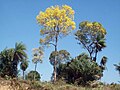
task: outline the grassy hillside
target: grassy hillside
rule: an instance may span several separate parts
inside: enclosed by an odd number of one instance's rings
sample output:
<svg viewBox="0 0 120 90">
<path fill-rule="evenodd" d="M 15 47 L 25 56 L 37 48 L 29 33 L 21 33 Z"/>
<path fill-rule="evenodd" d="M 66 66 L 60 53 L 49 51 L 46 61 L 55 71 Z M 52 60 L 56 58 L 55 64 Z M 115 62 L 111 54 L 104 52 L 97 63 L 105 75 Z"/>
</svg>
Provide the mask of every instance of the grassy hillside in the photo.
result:
<svg viewBox="0 0 120 90">
<path fill-rule="evenodd" d="M 108 85 L 99 85 L 96 87 L 86 87 L 78 86 L 67 84 L 61 81 L 57 82 L 54 84 L 53 84 L 50 82 L 44 82 L 32 81 L 22 80 L 12 79 L 8 80 L 1 78 L 0 79 L 0 90 L 120 90 L 120 85 L 116 84 Z"/>
</svg>

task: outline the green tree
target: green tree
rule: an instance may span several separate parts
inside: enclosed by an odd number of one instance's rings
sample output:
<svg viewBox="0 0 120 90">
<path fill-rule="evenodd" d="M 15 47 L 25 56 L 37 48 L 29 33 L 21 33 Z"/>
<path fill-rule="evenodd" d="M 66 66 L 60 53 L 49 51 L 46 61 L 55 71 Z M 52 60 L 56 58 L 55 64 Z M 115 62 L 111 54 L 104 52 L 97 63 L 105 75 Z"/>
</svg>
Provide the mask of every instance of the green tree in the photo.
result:
<svg viewBox="0 0 120 90">
<path fill-rule="evenodd" d="M 22 43 L 16 43 L 15 46 L 14 52 L 12 65 L 14 66 L 12 66 L 14 70 L 14 74 L 15 78 L 17 75 L 17 69 L 18 71 L 17 67 L 20 61 L 26 60 L 27 59 L 27 55 L 25 51 L 26 51 L 26 48 L 24 44 Z"/>
<path fill-rule="evenodd" d="M 73 21 L 74 17 L 74 11 L 70 6 L 64 5 L 62 6 L 54 6 L 47 8 L 45 12 L 40 12 L 40 13 L 36 18 L 38 22 L 42 27 L 42 29 L 40 31 L 41 35 L 44 35 L 45 37 L 44 39 L 40 39 L 40 42 L 41 44 L 47 46 L 45 45 L 50 45 L 50 44 L 54 46 L 55 50 L 55 52 L 57 52 L 58 40 L 58 39 L 68 35 L 71 31 L 75 29 L 75 22 Z M 57 60 L 55 56 L 54 64 L 55 63 L 53 67 L 54 71 L 53 70 L 54 76 L 54 83 L 56 80 L 56 62 Z"/>
<path fill-rule="evenodd" d="M 26 77 L 27 80 L 32 80 L 30 81 L 34 80 L 39 81 L 41 77 L 40 78 L 40 74 L 36 71 L 30 71 Z"/>
<path fill-rule="evenodd" d="M 64 80 L 68 83 L 78 84 L 79 86 L 79 84 L 82 85 L 87 85 L 89 81 L 99 80 L 103 75 L 103 71 L 96 62 L 91 61 L 89 56 L 87 54 L 83 53 L 73 59 L 69 62 L 65 64 L 61 64 L 59 68 L 58 69 L 59 73 L 58 71 L 58 77 L 60 78 L 64 78 Z"/>
<path fill-rule="evenodd" d="M 98 52 L 102 50 L 102 49 L 106 47 L 105 37 L 106 33 L 106 31 L 102 25 L 100 23 L 96 22 L 95 22 L 84 21 L 79 24 L 79 29 L 76 33 L 75 35 L 77 40 L 79 41 L 79 44 L 82 44 L 84 48 L 88 51 L 91 58 L 91 60 L 97 61 L 96 60 Z"/>
<path fill-rule="evenodd" d="M 5 77 L 5 75 L 13 77 L 13 68 L 11 67 L 12 65 L 13 57 L 14 49 L 13 48 L 9 49 L 5 48 L 4 50 L 0 52 L 0 75 L 1 77 Z"/>
<path fill-rule="evenodd" d="M 25 52 L 26 48 L 24 44 L 20 43 L 16 43 L 15 46 L 15 48 L 5 49 L 0 53 L 0 61 L 1 59 L 0 65 L 3 75 L 3 77 L 6 75 L 13 77 L 17 77 L 18 70 L 17 67 L 19 62 L 24 60 L 27 59 L 27 54 Z"/>
<path fill-rule="evenodd" d="M 53 65 L 54 67 L 55 61 L 55 56 L 56 58 L 56 68 L 59 68 L 60 63 L 61 64 L 64 64 L 70 61 L 71 58 L 70 53 L 65 50 L 61 50 L 56 52 L 54 50 L 50 55 L 49 59 L 52 66 Z M 53 75 L 55 74 L 53 74 L 51 79 L 53 80 Z M 59 72 L 58 69 L 56 70 L 58 72 L 56 74 Z"/>
<path fill-rule="evenodd" d="M 23 72 L 23 80 L 25 75 L 24 74 L 25 71 L 28 67 L 28 61 L 27 60 L 23 60 L 20 65 L 20 67 Z"/>
<path fill-rule="evenodd" d="M 61 50 L 56 52 L 54 50 L 50 55 L 49 59 L 52 66 L 53 65 L 54 67 L 55 61 L 54 63 L 55 57 L 57 58 L 56 63 L 57 66 L 59 66 L 59 64 L 69 62 L 71 58 L 70 53 L 65 50 Z"/>
</svg>

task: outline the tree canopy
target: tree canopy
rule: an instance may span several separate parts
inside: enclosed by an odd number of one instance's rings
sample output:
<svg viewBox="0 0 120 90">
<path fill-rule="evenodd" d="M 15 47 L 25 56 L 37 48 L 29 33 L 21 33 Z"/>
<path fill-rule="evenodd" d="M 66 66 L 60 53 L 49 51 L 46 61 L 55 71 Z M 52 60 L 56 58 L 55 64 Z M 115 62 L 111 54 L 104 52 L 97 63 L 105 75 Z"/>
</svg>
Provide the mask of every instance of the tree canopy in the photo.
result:
<svg viewBox="0 0 120 90">
<path fill-rule="evenodd" d="M 102 49 L 106 47 L 105 37 L 106 33 L 106 31 L 104 27 L 98 22 L 94 22 L 84 21 L 79 24 L 79 29 L 76 33 L 75 35 L 77 40 L 79 41 L 79 44 L 83 45 L 84 48 L 88 50 L 86 51 L 88 51 L 90 56 L 92 60 L 96 61 L 97 55 L 98 52 L 102 50 Z"/>
<path fill-rule="evenodd" d="M 59 64 L 61 65 L 57 68 L 58 78 L 60 79 L 64 78 L 62 79 L 64 80 L 68 83 L 71 83 L 79 85 L 79 84 L 82 85 L 87 85 L 90 81 L 99 80 L 103 75 L 103 71 L 99 65 L 95 62 L 91 61 L 89 56 L 87 54 L 83 53 L 73 59 L 69 62 L 68 62 L 65 64 Z"/>
<path fill-rule="evenodd" d="M 58 6 L 54 6 L 47 8 L 45 12 L 40 12 L 39 15 L 38 14 L 36 18 L 38 23 L 39 24 L 43 27 L 42 28 L 40 31 L 41 35 L 46 35 L 44 39 L 40 39 L 40 43 L 42 44 L 42 43 L 46 44 L 50 44 L 50 41 L 55 41 L 55 38 L 57 34 L 60 37 L 65 36 L 71 32 L 71 31 L 75 29 L 76 25 L 75 27 L 75 22 L 73 21 L 74 19 L 74 11 L 71 7 L 66 5 L 60 6 L 56 5 Z"/>
<path fill-rule="evenodd" d="M 25 51 L 26 51 L 26 48 L 24 44 L 22 43 L 16 43 L 15 46 L 15 48 L 13 48 L 7 49 L 7 48 L 0 52 L 0 64 L 1 76 L 4 77 L 6 76 L 4 75 L 7 75 L 11 77 L 17 77 L 18 71 L 17 67 L 19 63 L 20 62 L 21 62 L 27 59 L 27 55 Z"/>
<path fill-rule="evenodd" d="M 41 78 L 39 73 L 36 71 L 30 71 L 26 77 L 27 80 L 31 80 L 32 81 L 33 80 L 40 81 L 40 77 Z"/>
</svg>

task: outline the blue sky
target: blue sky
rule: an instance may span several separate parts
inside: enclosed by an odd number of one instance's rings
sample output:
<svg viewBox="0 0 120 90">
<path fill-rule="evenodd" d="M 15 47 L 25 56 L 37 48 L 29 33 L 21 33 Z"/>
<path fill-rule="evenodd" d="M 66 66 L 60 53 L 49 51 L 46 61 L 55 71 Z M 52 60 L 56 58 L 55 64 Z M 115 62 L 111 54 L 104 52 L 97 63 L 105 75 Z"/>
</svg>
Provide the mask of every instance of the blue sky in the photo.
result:
<svg viewBox="0 0 120 90">
<path fill-rule="evenodd" d="M 120 78 L 117 71 L 115 71 L 113 64 L 120 62 L 120 28 L 119 30 L 120 22 L 119 24 L 120 18 L 120 0 L 70 0 L 0 0 L 0 51 L 1 51 L 6 47 L 10 48 L 14 46 L 16 42 L 21 42 L 21 41 L 25 44 L 27 48 L 27 52 L 29 59 L 30 62 L 29 67 L 27 70 L 28 73 L 30 70 L 34 70 L 34 65 L 31 60 L 32 60 L 32 48 L 38 47 L 40 46 L 39 41 L 40 37 L 41 38 L 39 30 L 40 30 L 40 26 L 37 24 L 36 17 L 39 13 L 41 11 L 45 11 L 46 8 L 51 6 L 58 5 L 63 5 L 65 4 L 70 6 L 74 9 L 75 13 L 76 30 L 74 31 L 68 36 L 64 38 L 59 40 L 58 46 L 58 50 L 64 49 L 70 52 L 72 57 L 74 57 L 78 55 L 83 52 L 86 52 L 86 50 L 82 49 L 82 46 L 78 45 L 77 42 L 74 37 L 74 33 L 78 30 L 78 26 L 80 22 L 87 20 L 92 22 L 95 21 L 100 22 L 104 27 L 107 31 L 106 42 L 107 42 L 107 46 L 103 51 L 99 53 L 98 59 L 98 63 L 100 62 L 100 58 L 104 55 L 108 56 L 107 68 L 101 81 L 109 83 L 113 82 L 117 83 Z M 54 49 L 55 48 L 51 47 L 45 50 L 45 55 L 42 64 L 38 64 L 38 65 L 37 69 L 42 76 L 42 81 L 49 80 L 50 80 L 51 74 L 53 69 L 48 60 L 50 52 L 54 50 Z"/>
</svg>

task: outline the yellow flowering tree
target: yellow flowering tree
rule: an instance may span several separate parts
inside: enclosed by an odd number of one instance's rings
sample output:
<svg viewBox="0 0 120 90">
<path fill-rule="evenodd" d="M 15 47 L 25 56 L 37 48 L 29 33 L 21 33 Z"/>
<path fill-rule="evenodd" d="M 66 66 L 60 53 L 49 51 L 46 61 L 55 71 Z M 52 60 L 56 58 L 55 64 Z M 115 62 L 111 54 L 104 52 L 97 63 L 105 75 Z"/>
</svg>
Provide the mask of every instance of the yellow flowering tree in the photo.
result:
<svg viewBox="0 0 120 90">
<path fill-rule="evenodd" d="M 76 33 L 75 35 L 77 40 L 78 40 L 80 45 L 81 43 L 86 50 L 87 48 L 87 52 L 88 51 L 91 58 L 91 60 L 97 61 L 96 60 L 98 52 L 102 50 L 102 49 L 106 47 L 105 37 L 106 35 L 106 31 L 104 27 L 98 22 L 94 22 L 84 21 L 79 24 L 79 29 Z"/>
<path fill-rule="evenodd" d="M 45 45 L 50 45 L 50 44 L 54 46 L 55 48 L 55 52 L 57 52 L 57 47 L 58 39 L 63 37 L 67 35 L 73 30 L 74 30 L 76 26 L 75 27 L 75 22 L 73 21 L 74 19 L 74 11 L 70 6 L 64 5 L 60 6 L 56 5 L 57 6 L 52 6 L 48 8 L 43 12 L 40 12 L 38 16 L 37 14 L 36 20 L 37 19 L 38 24 L 40 24 L 42 28 L 41 27 L 40 34 L 44 36 L 44 38 L 40 39 L 40 44 L 44 45 L 47 46 Z M 55 63 L 53 67 L 54 67 L 54 72 L 53 70 L 54 77 L 54 81 L 56 81 L 56 57 L 55 59 Z"/>
</svg>

